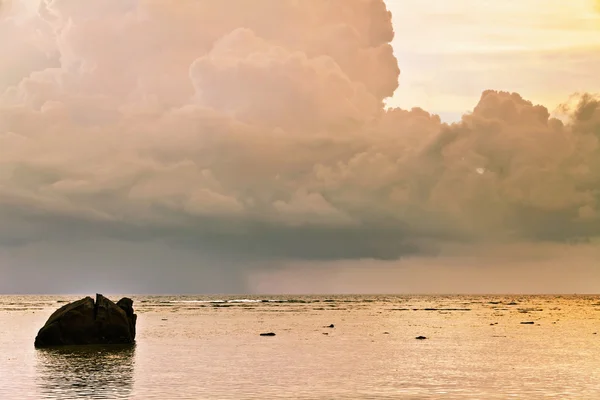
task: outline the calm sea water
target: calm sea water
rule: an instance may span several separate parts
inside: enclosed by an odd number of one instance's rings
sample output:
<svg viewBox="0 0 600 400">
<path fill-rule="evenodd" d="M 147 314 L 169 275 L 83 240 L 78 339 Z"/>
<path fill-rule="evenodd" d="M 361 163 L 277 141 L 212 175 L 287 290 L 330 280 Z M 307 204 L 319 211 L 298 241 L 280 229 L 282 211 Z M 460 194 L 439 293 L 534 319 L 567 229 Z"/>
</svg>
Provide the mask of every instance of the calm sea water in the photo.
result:
<svg viewBox="0 0 600 400">
<path fill-rule="evenodd" d="M 134 347 L 108 348 L 101 347 L 36 350 L 33 346 L 34 336 L 55 308 L 83 296 L 0 296 L 0 399 L 267 399 L 282 398 L 305 399 L 600 399 L 600 297 L 552 296 L 333 296 L 294 297 L 133 296 L 138 317 L 137 343 Z M 276 337 L 260 337 L 262 332 L 276 332 Z M 414 340 L 417 335 L 425 335 L 428 340 Z"/>
</svg>

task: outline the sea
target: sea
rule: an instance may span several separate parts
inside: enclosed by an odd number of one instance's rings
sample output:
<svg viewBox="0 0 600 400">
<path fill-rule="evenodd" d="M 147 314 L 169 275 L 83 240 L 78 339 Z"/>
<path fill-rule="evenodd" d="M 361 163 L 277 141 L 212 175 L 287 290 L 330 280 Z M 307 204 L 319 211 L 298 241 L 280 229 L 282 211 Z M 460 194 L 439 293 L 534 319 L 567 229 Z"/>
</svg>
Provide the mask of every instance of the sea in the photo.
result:
<svg viewBox="0 0 600 400">
<path fill-rule="evenodd" d="M 66 303 L 84 297 L 80 295 L 58 296 L 0 296 L 0 399 L 406 399 L 600 399 L 600 296 L 401 296 L 397 295 L 249 296 L 131 296 L 138 317 L 136 345 L 123 347 L 73 347 L 36 350 L 33 345 L 36 334 L 53 311 Z M 116 302 L 121 295 L 106 295 Z M 276 336 L 259 336 L 272 331 Z"/>
</svg>

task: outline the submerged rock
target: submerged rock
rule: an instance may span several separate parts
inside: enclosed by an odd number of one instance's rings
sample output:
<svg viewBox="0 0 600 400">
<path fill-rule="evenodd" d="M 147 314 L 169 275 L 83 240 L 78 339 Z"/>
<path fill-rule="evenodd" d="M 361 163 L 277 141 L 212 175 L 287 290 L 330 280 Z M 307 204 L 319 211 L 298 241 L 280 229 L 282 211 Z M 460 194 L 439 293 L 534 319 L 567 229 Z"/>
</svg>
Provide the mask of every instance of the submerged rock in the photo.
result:
<svg viewBox="0 0 600 400">
<path fill-rule="evenodd" d="M 135 328 L 137 317 L 133 309 L 133 301 L 128 298 L 124 298 L 115 303 L 98 293 L 95 301 L 89 296 L 75 302 L 67 304 L 60 308 L 51 315 L 46 323 L 39 331 L 34 343 L 35 347 L 44 347 L 68 345 L 113 344 L 134 344 L 136 332 Z"/>
</svg>

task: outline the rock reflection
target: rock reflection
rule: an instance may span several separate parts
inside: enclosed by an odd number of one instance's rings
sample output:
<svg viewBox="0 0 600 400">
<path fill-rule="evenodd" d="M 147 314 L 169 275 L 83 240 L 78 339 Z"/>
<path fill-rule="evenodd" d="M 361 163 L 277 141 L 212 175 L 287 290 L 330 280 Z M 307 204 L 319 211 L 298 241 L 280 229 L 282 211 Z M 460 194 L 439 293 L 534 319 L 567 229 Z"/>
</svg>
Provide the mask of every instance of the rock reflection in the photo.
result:
<svg viewBox="0 0 600 400">
<path fill-rule="evenodd" d="M 44 398 L 89 398 L 100 399 L 129 398 L 133 387 L 135 345 L 119 346 L 112 345 L 110 346 L 80 346 L 40 349 L 36 353 L 36 365 L 38 384 Z"/>
</svg>

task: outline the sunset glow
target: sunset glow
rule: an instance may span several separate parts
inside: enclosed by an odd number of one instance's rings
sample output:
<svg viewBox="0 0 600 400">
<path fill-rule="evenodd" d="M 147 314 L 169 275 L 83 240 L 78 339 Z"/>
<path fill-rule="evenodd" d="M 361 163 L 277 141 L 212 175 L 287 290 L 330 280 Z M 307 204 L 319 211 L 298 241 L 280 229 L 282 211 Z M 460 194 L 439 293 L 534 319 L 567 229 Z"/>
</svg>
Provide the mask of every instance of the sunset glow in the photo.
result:
<svg viewBox="0 0 600 400">
<path fill-rule="evenodd" d="M 535 103 L 543 104 L 552 111 L 575 92 L 600 92 L 600 83 L 596 71 L 600 70 L 600 16 L 594 0 L 553 1 L 541 0 L 516 1 L 440 0 L 423 1 L 417 0 L 386 0 L 388 7 L 392 13 L 396 35 L 393 44 L 401 68 L 400 87 L 388 104 L 405 108 L 417 105 L 440 114 L 448 120 L 456 120 L 469 109 L 482 91 L 489 88 L 517 92 Z"/>
</svg>

